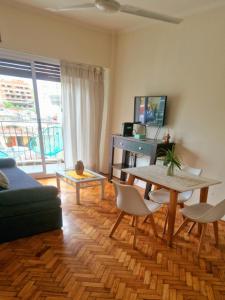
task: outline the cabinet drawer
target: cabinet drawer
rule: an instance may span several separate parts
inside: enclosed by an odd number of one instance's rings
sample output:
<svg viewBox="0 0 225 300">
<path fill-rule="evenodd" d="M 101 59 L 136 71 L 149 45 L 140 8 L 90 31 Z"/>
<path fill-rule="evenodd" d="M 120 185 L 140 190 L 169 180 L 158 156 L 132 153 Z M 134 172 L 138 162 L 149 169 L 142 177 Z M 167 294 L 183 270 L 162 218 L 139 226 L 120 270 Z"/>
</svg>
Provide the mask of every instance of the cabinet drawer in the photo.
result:
<svg viewBox="0 0 225 300">
<path fill-rule="evenodd" d="M 154 149 L 155 145 L 153 144 L 141 143 L 143 142 L 125 140 L 121 138 L 114 138 L 114 147 L 115 147 L 128 151 L 145 154 L 146 155 L 150 155 L 152 150 Z"/>
</svg>

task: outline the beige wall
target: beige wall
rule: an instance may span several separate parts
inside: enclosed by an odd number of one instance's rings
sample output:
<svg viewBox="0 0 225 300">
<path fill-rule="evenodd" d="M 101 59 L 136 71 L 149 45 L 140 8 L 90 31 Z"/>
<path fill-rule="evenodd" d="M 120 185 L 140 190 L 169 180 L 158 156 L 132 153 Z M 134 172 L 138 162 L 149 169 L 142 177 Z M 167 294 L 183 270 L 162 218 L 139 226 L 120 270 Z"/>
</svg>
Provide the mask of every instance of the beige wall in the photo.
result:
<svg viewBox="0 0 225 300">
<path fill-rule="evenodd" d="M 210 202 L 225 199 L 225 67 L 225 8 L 186 18 L 181 25 L 155 24 L 151 27 L 124 34 L 119 35 L 116 57 L 115 92 L 113 107 L 113 132 L 119 132 L 123 121 L 133 121 L 133 99 L 135 95 L 168 95 L 168 113 L 167 124 L 177 145 L 177 149 L 185 164 L 203 168 L 203 175 L 222 180 L 223 184 L 210 189 Z M 164 128 L 161 133 L 165 132 Z"/>
<path fill-rule="evenodd" d="M 102 32 L 82 26 L 60 17 L 54 17 L 49 13 L 45 13 L 35 9 L 31 9 L 17 5 L 8 5 L 13 2 L 11 1 L 0 0 L 0 31 L 2 39 L 2 43 L 0 43 L 0 47 L 12 50 L 21 51 L 41 56 L 60 59 L 65 59 L 69 61 L 79 62 L 104 66 L 109 68 L 111 60 L 111 55 L 112 37 L 110 33 Z"/>
<path fill-rule="evenodd" d="M 225 119 L 225 86 L 224 82 L 225 74 L 225 41 L 224 37 L 225 19 L 225 9 L 221 9 L 186 19 L 181 25 L 176 26 L 160 23 L 156 23 L 147 28 L 125 34 L 121 34 L 116 42 L 117 48 L 114 58 L 116 62 L 116 73 L 111 75 L 114 79 L 112 120 L 113 132 L 119 132 L 123 121 L 132 121 L 133 113 L 133 97 L 136 95 L 167 94 L 169 98 L 168 118 L 167 123 L 171 133 L 178 145 L 178 151 L 182 156 L 184 163 L 204 168 L 204 175 L 221 179 L 224 183 L 212 189 L 210 193 L 210 199 L 221 200 L 225 195 L 225 136 L 224 131 Z M 82 26 L 58 17 L 54 17 L 49 14 L 19 6 L 9 5 L 10 1 L 0 0 L 0 29 L 2 40 L 0 47 L 12 50 L 22 51 L 41 56 L 100 65 L 107 67 L 112 66 L 115 41 L 110 33 L 102 32 Z"/>
<path fill-rule="evenodd" d="M 115 40 L 115 36 L 109 32 L 102 31 L 79 24 L 74 21 L 66 19 L 62 17 L 56 17 L 49 13 L 35 9 L 12 3 L 12 1 L 6 0 L 0 0 L 0 30 L 2 41 L 0 44 L 0 48 L 23 52 L 40 56 L 58 59 L 62 59 L 74 62 L 97 65 L 105 67 L 108 75 L 109 73 L 109 69 L 113 70 L 112 60 L 114 57 L 113 52 Z M 107 173 L 108 165 L 108 160 L 110 128 L 107 124 L 104 129 L 102 137 L 107 141 L 101 148 L 103 159 L 101 162 L 101 170 Z M 105 108 L 109 105 L 110 98 L 107 92 L 110 76 L 107 77 Z M 104 116 L 104 121 L 108 117 L 105 111 Z"/>
</svg>

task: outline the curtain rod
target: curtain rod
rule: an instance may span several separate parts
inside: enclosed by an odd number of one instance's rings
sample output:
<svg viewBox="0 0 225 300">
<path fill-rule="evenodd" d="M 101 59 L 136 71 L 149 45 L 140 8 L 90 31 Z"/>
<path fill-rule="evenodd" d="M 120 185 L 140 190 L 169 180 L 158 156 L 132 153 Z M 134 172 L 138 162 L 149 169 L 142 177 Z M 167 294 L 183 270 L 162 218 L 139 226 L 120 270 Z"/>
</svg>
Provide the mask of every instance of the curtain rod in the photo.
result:
<svg viewBox="0 0 225 300">
<path fill-rule="evenodd" d="M 83 67 L 91 67 L 103 69 L 105 70 L 106 68 L 101 66 L 89 64 L 84 63 L 80 63 L 72 61 L 70 61 L 62 59 L 62 60 L 59 61 L 62 62 L 69 64 L 72 64 Z"/>
</svg>

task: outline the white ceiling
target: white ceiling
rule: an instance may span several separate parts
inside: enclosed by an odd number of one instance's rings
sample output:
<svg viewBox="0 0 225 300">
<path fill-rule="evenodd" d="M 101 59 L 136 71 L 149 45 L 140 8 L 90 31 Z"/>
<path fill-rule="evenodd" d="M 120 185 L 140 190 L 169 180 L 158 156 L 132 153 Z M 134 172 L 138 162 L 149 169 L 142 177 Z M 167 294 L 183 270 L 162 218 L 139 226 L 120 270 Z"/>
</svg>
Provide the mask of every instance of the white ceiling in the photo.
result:
<svg viewBox="0 0 225 300">
<path fill-rule="evenodd" d="M 111 30 L 128 30 L 139 27 L 148 26 L 148 25 L 160 21 L 155 21 L 141 17 L 130 15 L 123 13 L 107 14 L 99 11 L 95 8 L 82 10 L 58 12 L 52 12 L 53 14 L 57 14 L 65 16 L 87 24 L 93 26 Z M 132 5 L 134 6 L 172 16 L 184 18 L 184 17 L 217 7 L 225 6 L 225 0 L 117 0 L 122 4 Z M 75 4 L 91 3 L 95 0 L 13 0 L 15 1 L 24 4 L 42 9 L 51 8 L 64 7 Z"/>
</svg>

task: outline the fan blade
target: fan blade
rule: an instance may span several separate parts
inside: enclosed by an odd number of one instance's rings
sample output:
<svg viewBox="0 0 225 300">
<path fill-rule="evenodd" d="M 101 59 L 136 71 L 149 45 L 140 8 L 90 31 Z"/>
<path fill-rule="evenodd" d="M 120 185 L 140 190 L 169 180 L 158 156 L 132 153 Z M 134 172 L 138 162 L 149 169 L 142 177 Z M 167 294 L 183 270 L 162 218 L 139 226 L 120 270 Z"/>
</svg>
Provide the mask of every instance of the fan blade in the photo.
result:
<svg viewBox="0 0 225 300">
<path fill-rule="evenodd" d="M 154 19 L 171 23 L 178 24 L 182 21 L 182 19 L 165 15 L 154 12 L 153 12 L 135 7 L 127 5 L 123 5 L 122 7 L 121 5 L 120 11 L 126 13 L 143 17 Z"/>
<path fill-rule="evenodd" d="M 47 8 L 48 10 L 55 11 L 66 11 L 83 9 L 90 8 L 94 8 L 95 6 L 95 4 L 93 3 L 85 3 L 87 4 L 82 4 L 74 5 L 66 7 L 51 8 Z"/>
</svg>

